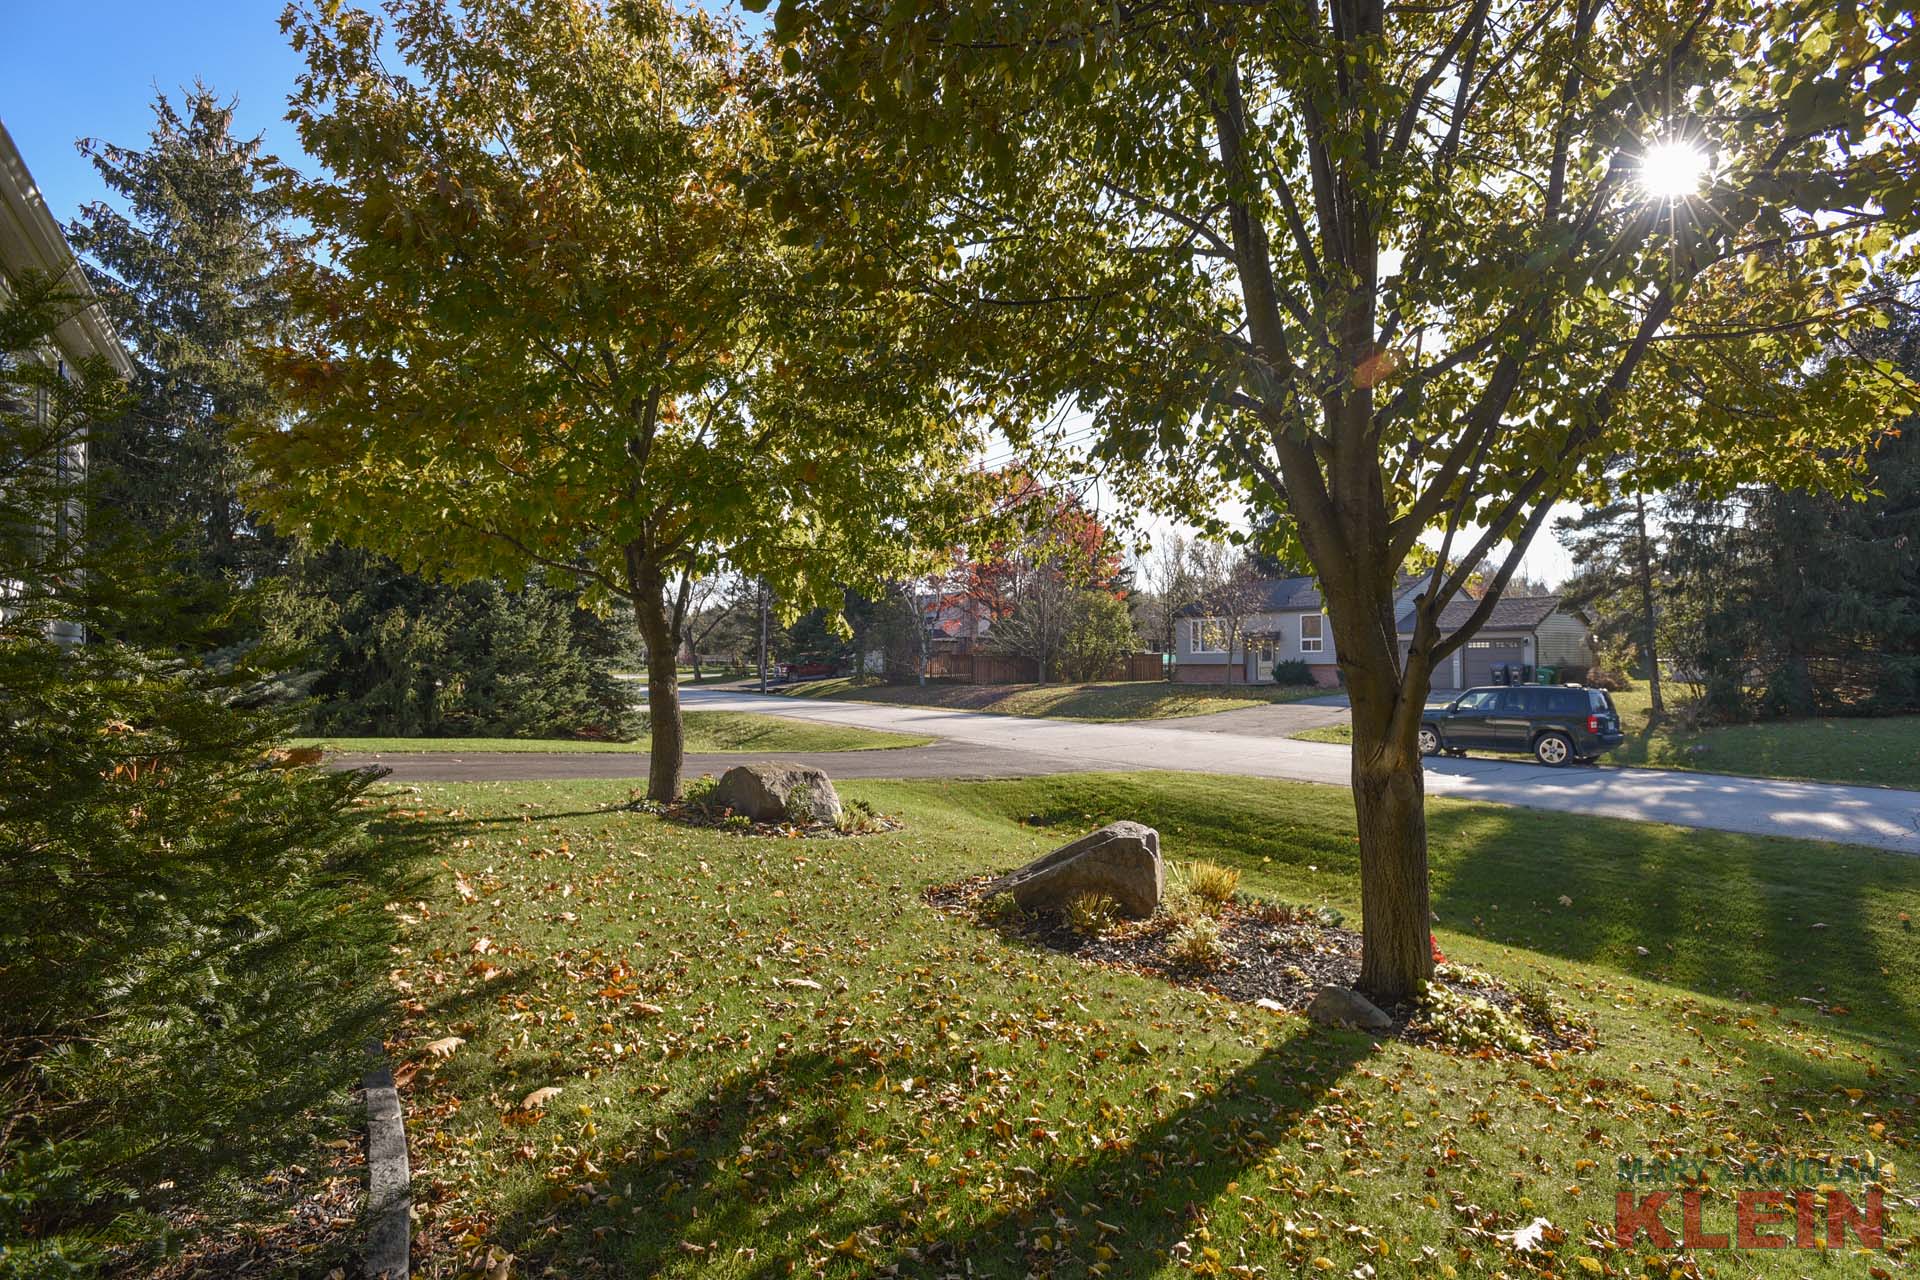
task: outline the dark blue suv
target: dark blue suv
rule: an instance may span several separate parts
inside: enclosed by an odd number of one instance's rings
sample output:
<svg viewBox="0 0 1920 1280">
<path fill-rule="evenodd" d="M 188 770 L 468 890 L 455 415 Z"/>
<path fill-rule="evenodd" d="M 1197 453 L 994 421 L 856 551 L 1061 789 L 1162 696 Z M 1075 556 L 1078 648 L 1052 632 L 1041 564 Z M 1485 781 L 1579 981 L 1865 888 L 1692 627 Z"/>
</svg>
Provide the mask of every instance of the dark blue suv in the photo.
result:
<svg viewBox="0 0 1920 1280">
<path fill-rule="evenodd" d="M 1492 686 L 1469 689 L 1451 702 L 1426 707 L 1419 733 L 1419 744 L 1423 755 L 1446 754 L 1461 755 L 1471 748 L 1503 752 L 1530 753 L 1543 765 L 1560 767 L 1574 761 L 1588 761 L 1623 744 L 1624 737 L 1617 712 L 1607 691 L 1576 686 Z"/>
</svg>

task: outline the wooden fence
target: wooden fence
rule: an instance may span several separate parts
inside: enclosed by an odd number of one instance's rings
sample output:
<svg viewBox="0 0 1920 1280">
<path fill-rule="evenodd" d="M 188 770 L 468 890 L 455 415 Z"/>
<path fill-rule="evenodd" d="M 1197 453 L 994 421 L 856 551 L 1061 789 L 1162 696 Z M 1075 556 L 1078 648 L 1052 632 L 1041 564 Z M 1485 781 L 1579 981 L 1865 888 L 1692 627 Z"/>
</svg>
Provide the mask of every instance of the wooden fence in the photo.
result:
<svg viewBox="0 0 1920 1280">
<path fill-rule="evenodd" d="M 1038 678 L 1037 663 L 1030 659 L 1000 655 L 978 654 L 934 654 L 928 656 L 927 679 L 960 683 L 989 684 L 1035 682 Z M 1102 678 L 1108 681 L 1151 681 L 1168 679 L 1163 656 L 1157 653 L 1135 653 L 1122 658 Z"/>
</svg>

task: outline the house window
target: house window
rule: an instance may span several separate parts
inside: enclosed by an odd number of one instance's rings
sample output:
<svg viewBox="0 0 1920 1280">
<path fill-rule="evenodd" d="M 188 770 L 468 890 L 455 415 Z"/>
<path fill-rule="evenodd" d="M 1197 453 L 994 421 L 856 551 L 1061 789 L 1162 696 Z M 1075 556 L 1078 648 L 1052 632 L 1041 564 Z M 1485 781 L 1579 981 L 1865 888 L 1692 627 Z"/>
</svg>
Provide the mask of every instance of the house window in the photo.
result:
<svg viewBox="0 0 1920 1280">
<path fill-rule="evenodd" d="M 1300 649 L 1302 653 L 1317 653 L 1323 650 L 1323 616 L 1319 614 L 1305 614 L 1300 617 Z"/>
<path fill-rule="evenodd" d="M 1194 653 L 1224 653 L 1226 649 L 1226 630 L 1219 619 L 1190 619 L 1189 649 Z"/>
</svg>

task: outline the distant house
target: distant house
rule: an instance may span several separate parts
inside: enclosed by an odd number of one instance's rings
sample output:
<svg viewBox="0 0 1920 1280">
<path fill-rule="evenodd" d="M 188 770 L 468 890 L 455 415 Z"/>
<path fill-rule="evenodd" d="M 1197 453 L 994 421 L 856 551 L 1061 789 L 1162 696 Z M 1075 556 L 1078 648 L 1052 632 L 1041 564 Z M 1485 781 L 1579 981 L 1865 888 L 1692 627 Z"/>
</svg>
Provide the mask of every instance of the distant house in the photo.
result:
<svg viewBox="0 0 1920 1280">
<path fill-rule="evenodd" d="M 975 595 L 957 590 L 923 594 L 920 607 L 928 638 L 928 653 L 933 654 L 973 654 L 991 632 L 992 614 L 988 606 Z"/>
<path fill-rule="evenodd" d="M 1441 662 L 1430 683 L 1436 692 L 1491 684 L 1495 665 L 1575 667 L 1585 670 L 1594 664 L 1590 620 L 1578 611 L 1565 607 L 1559 595 L 1501 597 L 1472 639 Z M 1464 624 L 1480 601 L 1464 597 L 1450 602 L 1440 616 L 1441 635 L 1450 634 Z M 1403 657 L 1411 641 L 1411 600 L 1399 612 L 1398 630 Z"/>
<path fill-rule="evenodd" d="M 1314 578 L 1305 576 L 1269 580 L 1258 584 L 1258 611 L 1240 621 L 1240 635 L 1229 640 L 1230 623 L 1209 613 L 1203 605 L 1190 605 L 1179 611 L 1175 639 L 1176 679 L 1183 683 L 1250 684 L 1270 682 L 1275 664 L 1293 661 L 1305 663 L 1316 682 L 1331 688 L 1339 684 L 1335 643 Z M 1396 609 L 1409 606 L 1423 579 L 1404 579 L 1395 598 Z"/>
<path fill-rule="evenodd" d="M 1259 584 L 1258 612 L 1241 621 L 1240 635 L 1228 644 L 1229 623 L 1196 604 L 1179 611 L 1175 638 L 1176 680 L 1187 683 L 1249 684 L 1270 682 L 1276 663 L 1303 662 L 1316 682 L 1330 688 L 1339 685 L 1336 647 L 1319 589 L 1311 576 L 1269 580 Z M 1593 664 L 1589 622 L 1582 614 L 1563 608 L 1559 595 L 1502 598 L 1476 636 L 1442 663 L 1431 684 L 1442 691 L 1490 683 L 1494 664 L 1584 666 Z M 1393 598 L 1403 657 L 1410 642 L 1413 601 L 1426 584 L 1424 576 L 1403 577 Z M 1443 635 L 1463 624 L 1478 602 L 1460 598 L 1444 609 L 1441 621 Z"/>
<path fill-rule="evenodd" d="M 62 233 L 8 132 L 0 125 L 0 298 L 11 296 L 14 281 L 29 270 L 65 280 L 74 294 L 87 298 L 92 294 Z M 40 358 L 55 365 L 64 375 L 88 357 L 104 357 L 122 377 L 132 377 L 135 368 L 97 305 L 81 307 L 56 331 L 52 343 Z M 85 474 L 88 460 L 85 441 L 77 441 L 54 460 L 64 478 L 77 479 Z M 77 526 L 82 514 L 76 505 L 47 513 L 49 531 L 58 538 Z M 53 638 L 70 644 L 84 638 L 80 626 L 57 622 L 50 628 Z M 0 610 L 6 609 L 6 598 L 27 585 L 0 581 Z M 46 405 L 9 406 L 15 412 L 27 407 L 44 416 Z"/>
</svg>

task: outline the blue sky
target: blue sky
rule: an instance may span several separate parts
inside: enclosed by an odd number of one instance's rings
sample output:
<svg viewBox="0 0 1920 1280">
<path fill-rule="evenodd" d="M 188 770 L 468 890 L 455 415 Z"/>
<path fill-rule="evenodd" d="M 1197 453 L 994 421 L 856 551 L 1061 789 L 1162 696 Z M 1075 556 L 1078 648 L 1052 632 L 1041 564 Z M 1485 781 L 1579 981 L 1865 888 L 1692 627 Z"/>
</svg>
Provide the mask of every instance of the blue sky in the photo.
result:
<svg viewBox="0 0 1920 1280">
<path fill-rule="evenodd" d="M 277 29 L 282 0 L 0 0 L 0 113 L 56 217 L 65 223 L 84 202 L 103 197 L 106 191 L 74 144 L 82 136 L 131 145 L 142 144 L 151 127 L 150 104 L 156 89 L 175 97 L 198 76 L 224 97 L 238 99 L 237 131 L 246 136 L 264 132 L 268 151 L 290 158 L 298 150 L 289 125 L 284 122 L 285 98 L 301 65 Z"/>
</svg>

